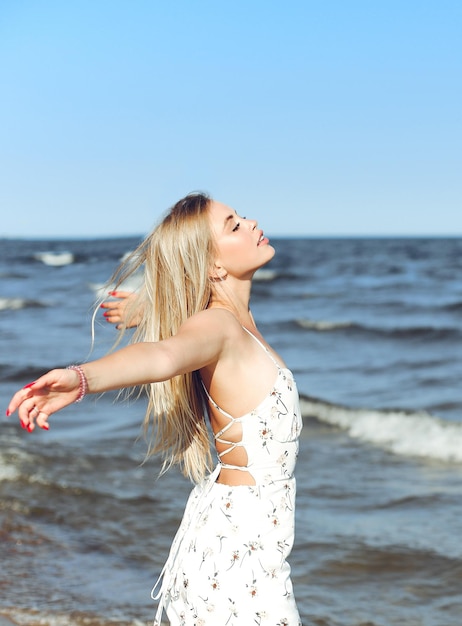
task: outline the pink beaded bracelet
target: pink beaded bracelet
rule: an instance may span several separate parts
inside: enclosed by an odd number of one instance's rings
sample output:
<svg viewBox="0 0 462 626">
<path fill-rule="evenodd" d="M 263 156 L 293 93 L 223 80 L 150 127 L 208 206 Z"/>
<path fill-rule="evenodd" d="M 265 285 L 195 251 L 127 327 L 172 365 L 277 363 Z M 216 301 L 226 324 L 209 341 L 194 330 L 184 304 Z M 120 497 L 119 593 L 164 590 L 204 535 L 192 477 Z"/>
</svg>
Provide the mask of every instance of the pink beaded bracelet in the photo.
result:
<svg viewBox="0 0 462 626">
<path fill-rule="evenodd" d="M 76 371 L 79 376 L 79 394 L 75 402 L 77 403 L 81 402 L 87 393 L 88 389 L 88 384 L 87 379 L 83 370 L 80 365 L 69 365 L 66 369 L 72 370 Z"/>
</svg>

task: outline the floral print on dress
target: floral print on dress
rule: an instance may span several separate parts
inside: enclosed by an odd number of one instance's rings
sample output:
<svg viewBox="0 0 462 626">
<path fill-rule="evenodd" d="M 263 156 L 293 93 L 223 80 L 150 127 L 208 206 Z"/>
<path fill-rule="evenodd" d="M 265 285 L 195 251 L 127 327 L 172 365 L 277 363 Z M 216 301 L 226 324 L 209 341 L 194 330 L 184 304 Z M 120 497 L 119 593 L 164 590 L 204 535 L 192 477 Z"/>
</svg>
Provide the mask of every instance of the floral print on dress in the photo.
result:
<svg viewBox="0 0 462 626">
<path fill-rule="evenodd" d="M 247 453 L 248 462 L 245 470 L 252 475 L 255 485 L 228 486 L 216 482 L 221 467 L 233 467 L 221 461 L 212 475 L 193 490 L 187 504 L 182 524 L 173 543 L 162 584 L 162 598 L 156 618 L 160 625 L 160 614 L 164 606 L 172 626 L 301 626 L 293 592 L 289 566 L 287 562 L 294 541 L 294 510 L 296 486 L 293 473 L 298 452 L 298 438 L 302 424 L 296 387 L 291 372 L 278 366 L 278 375 L 272 391 L 256 409 L 237 419 L 223 412 L 232 423 L 237 420 L 242 426 L 242 445 Z"/>
</svg>

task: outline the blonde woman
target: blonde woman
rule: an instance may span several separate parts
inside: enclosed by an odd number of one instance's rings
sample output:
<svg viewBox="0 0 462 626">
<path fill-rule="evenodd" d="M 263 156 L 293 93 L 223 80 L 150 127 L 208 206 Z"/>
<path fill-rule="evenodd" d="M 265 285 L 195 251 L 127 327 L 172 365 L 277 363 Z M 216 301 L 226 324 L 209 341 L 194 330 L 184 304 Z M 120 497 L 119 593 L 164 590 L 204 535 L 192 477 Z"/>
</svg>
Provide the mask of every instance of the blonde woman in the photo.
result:
<svg viewBox="0 0 462 626">
<path fill-rule="evenodd" d="M 160 599 L 154 624 L 159 624 L 164 609 L 172 625 L 300 626 L 287 560 L 293 543 L 295 491 L 294 471 L 301 423 L 298 396 L 291 373 L 258 331 L 249 308 L 252 276 L 274 256 L 274 250 L 255 221 L 239 216 L 234 210 L 201 194 L 191 194 L 178 202 L 117 273 L 118 284 L 143 266 L 144 284 L 123 315 L 138 322 L 130 344 L 90 363 L 51 371 L 16 393 L 8 406 L 7 415 L 17 410 L 22 426 L 31 433 L 36 427 L 48 429 L 48 417 L 71 403 L 80 401 L 86 393 L 99 393 L 110 390 L 144 386 L 149 398 L 145 423 L 153 438 L 150 453 L 161 452 L 165 468 L 179 463 L 184 473 L 196 483 L 186 506 L 185 514 L 152 597 Z M 219 462 L 211 472 L 211 447 L 207 421 Z"/>
</svg>

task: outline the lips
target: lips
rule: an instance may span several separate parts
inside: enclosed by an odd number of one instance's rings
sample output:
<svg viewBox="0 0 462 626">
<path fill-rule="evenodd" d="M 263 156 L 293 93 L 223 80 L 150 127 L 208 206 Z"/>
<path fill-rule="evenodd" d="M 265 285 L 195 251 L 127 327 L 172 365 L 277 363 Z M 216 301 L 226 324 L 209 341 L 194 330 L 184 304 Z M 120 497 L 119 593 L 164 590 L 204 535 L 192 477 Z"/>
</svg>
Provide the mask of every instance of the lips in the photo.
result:
<svg viewBox="0 0 462 626">
<path fill-rule="evenodd" d="M 268 237 L 265 237 L 264 233 L 263 235 L 263 231 L 260 231 L 260 236 L 257 242 L 257 246 L 258 246 L 263 243 L 268 243 L 269 241 Z"/>
</svg>

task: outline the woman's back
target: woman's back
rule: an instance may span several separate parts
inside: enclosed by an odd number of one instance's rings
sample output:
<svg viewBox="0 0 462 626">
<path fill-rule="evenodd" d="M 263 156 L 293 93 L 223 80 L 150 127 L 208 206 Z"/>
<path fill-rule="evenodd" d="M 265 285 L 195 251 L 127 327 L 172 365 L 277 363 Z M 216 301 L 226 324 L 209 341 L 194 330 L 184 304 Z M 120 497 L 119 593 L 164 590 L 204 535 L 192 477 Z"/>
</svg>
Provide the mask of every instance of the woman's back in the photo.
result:
<svg viewBox="0 0 462 626">
<path fill-rule="evenodd" d="M 233 415 L 217 403 L 211 396 L 204 385 L 204 389 L 209 401 L 211 413 L 213 414 L 212 427 L 221 470 L 218 482 L 231 485 L 254 484 L 261 484 L 270 476 L 273 481 L 292 476 L 298 449 L 297 439 L 302 425 L 297 390 L 292 374 L 286 367 L 282 367 L 267 347 L 250 331 L 244 328 L 246 333 L 258 347 L 265 358 L 272 366 L 272 383 L 269 388 L 264 381 L 264 387 L 268 390 L 252 410 Z M 246 385 L 235 386 L 233 380 L 230 381 L 236 395 L 245 396 L 246 389 L 253 386 L 260 377 L 254 367 L 246 381 Z"/>
</svg>

